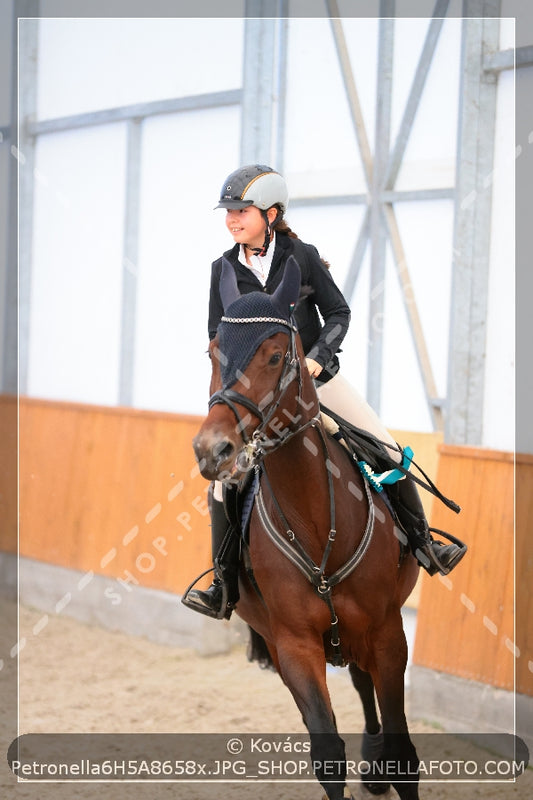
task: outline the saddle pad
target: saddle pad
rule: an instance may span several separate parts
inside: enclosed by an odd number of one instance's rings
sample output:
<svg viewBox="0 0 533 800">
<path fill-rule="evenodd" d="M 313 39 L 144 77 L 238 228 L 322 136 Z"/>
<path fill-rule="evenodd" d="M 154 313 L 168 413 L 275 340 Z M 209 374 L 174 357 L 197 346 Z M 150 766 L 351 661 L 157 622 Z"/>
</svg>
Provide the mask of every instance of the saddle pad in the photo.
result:
<svg viewBox="0 0 533 800">
<path fill-rule="evenodd" d="M 261 473 L 259 469 L 254 469 L 245 477 L 239 486 L 225 484 L 223 487 L 223 492 L 226 515 L 230 523 L 244 541 L 248 541 L 248 532 L 251 515 L 257 492 L 258 492 Z"/>
<path fill-rule="evenodd" d="M 241 531 L 243 540 L 247 541 L 249 528 L 250 519 L 257 492 L 258 492 L 260 480 L 260 470 L 254 470 L 254 474 L 253 478 L 247 486 L 244 494 L 242 500 L 241 515 L 240 519 Z"/>
</svg>

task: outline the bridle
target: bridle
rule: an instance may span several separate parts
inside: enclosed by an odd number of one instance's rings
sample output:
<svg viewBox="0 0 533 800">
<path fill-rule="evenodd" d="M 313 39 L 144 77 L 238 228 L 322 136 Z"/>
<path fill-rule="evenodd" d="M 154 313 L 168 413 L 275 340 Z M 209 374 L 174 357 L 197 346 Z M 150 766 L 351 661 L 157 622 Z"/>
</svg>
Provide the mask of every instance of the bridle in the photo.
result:
<svg viewBox="0 0 533 800">
<path fill-rule="evenodd" d="M 243 394 L 230 388 L 223 388 L 213 393 L 208 402 L 209 409 L 218 404 L 224 404 L 231 410 L 237 421 L 237 429 L 244 443 L 244 447 L 238 457 L 240 468 L 249 469 L 267 453 L 272 452 L 290 439 L 318 421 L 319 413 L 296 429 L 286 428 L 280 431 L 276 431 L 274 436 L 267 434 L 267 429 L 282 401 L 290 385 L 297 379 L 298 393 L 296 399 L 296 408 L 305 406 L 302 396 L 303 385 L 300 360 L 297 353 L 296 340 L 297 329 L 292 320 L 288 321 L 281 318 L 271 317 L 234 318 L 223 316 L 221 322 L 238 324 L 271 322 L 285 326 L 289 333 L 289 342 L 284 358 L 284 364 L 275 389 L 266 396 L 263 403 L 258 404 Z M 246 430 L 249 421 L 239 413 L 238 405 L 245 408 L 260 421 L 250 437 Z M 298 413 L 292 419 L 298 421 Z"/>
</svg>

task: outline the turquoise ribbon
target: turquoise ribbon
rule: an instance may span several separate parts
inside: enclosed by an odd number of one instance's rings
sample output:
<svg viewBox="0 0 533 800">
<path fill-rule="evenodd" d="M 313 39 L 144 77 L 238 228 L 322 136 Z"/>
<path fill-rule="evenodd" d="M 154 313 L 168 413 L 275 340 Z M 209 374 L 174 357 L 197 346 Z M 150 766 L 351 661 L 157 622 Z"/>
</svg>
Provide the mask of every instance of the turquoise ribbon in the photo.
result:
<svg viewBox="0 0 533 800">
<path fill-rule="evenodd" d="M 371 467 L 364 461 L 357 462 L 360 471 L 363 475 L 374 488 L 379 492 L 383 491 L 383 484 L 388 485 L 393 484 L 405 477 L 404 472 L 397 468 L 378 474 L 374 473 Z M 403 449 L 403 457 L 401 466 L 405 470 L 409 470 L 414 453 L 411 448 L 408 446 Z"/>
</svg>

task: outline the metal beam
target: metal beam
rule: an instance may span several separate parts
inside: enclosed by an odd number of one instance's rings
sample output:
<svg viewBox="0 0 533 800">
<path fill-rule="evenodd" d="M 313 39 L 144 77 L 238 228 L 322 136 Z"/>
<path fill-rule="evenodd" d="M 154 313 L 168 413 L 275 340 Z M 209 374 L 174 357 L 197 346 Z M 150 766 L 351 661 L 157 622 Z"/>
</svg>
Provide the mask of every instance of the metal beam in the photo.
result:
<svg viewBox="0 0 533 800">
<path fill-rule="evenodd" d="M 18 383 L 20 394 L 28 393 L 28 383 L 32 266 L 33 254 L 32 249 L 33 225 L 35 149 L 35 140 L 28 135 L 26 121 L 34 116 L 36 107 L 37 77 L 38 19 L 21 19 L 19 26 L 19 115 L 18 148 L 12 143 L 11 150 L 13 157 L 12 164 L 18 163 L 19 189 L 18 232 L 19 245 L 18 250 L 18 315 L 19 319 L 18 332 Z M 5 383 L 9 390 L 16 385 L 16 364 L 14 378 L 12 362 L 5 365 Z M 12 347 L 6 347 L 6 354 L 10 357 Z M 16 251 L 14 256 L 16 264 Z"/>
<path fill-rule="evenodd" d="M 435 51 L 449 0 L 437 0 L 434 10 L 434 19 L 430 22 L 393 151 L 389 150 L 392 87 L 392 57 L 394 38 L 393 20 L 394 2 L 380 2 L 377 104 L 374 158 L 370 151 L 341 22 L 338 18 L 330 20 L 369 190 L 369 194 L 330 196 L 326 198 L 299 198 L 292 201 L 293 205 L 348 203 L 366 203 L 367 207 L 355 246 L 343 289 L 345 296 L 350 300 L 355 287 L 369 239 L 371 243 L 371 272 L 370 281 L 367 383 L 367 398 L 379 414 L 381 387 L 386 250 L 387 239 L 390 240 L 404 302 L 431 417 L 435 428 L 442 429 L 443 419 L 426 343 L 412 290 L 402 243 L 392 206 L 393 202 L 451 199 L 455 196 L 454 187 L 403 191 L 393 190 L 402 161 L 408 139 Z M 333 17 L 339 16 L 336 0 L 327 0 L 329 14 Z"/>
<path fill-rule="evenodd" d="M 445 187 L 443 188 L 382 191 L 380 195 L 381 202 L 416 202 L 428 200 L 454 199 L 455 195 L 455 191 L 454 187 Z M 291 207 L 299 207 L 327 205 L 368 204 L 369 200 L 368 193 L 362 194 L 351 194 L 298 197 L 291 197 Z"/>
<path fill-rule="evenodd" d="M 381 200 L 386 203 L 397 202 L 416 202 L 428 200 L 432 200 L 453 199 L 455 195 L 455 191 L 454 187 L 442 187 L 444 188 L 424 189 L 400 190 L 386 190 L 381 192 Z"/>
<path fill-rule="evenodd" d="M 207 93 L 157 101 L 129 105 L 28 123 L 27 132 L 29 136 L 34 136 L 92 126 L 117 122 L 125 122 L 135 119 L 141 119 L 161 114 L 171 114 L 185 111 L 232 105 L 237 105 L 241 102 L 242 94 L 241 89 Z"/>
<path fill-rule="evenodd" d="M 444 20 L 440 17 L 445 16 L 450 0 L 437 0 L 434 12 L 435 19 L 431 19 L 414 77 L 394 147 L 390 155 L 385 177 L 384 184 L 387 189 L 392 189 L 395 185 L 409 137 L 431 65 Z"/>
<path fill-rule="evenodd" d="M 125 203 L 122 274 L 122 292 L 119 391 L 118 404 L 129 406 L 133 404 L 133 387 L 135 356 L 135 344 L 138 271 L 138 235 L 140 212 L 140 177 L 142 134 L 142 122 L 138 120 L 130 120 L 128 128 Z"/>
<path fill-rule="evenodd" d="M 291 197 L 290 202 L 291 208 L 302 207 L 307 207 L 339 205 L 364 204 L 368 203 L 368 197 L 366 193 L 364 194 L 328 195 L 320 196 L 316 195 L 304 197 Z"/>
<path fill-rule="evenodd" d="M 256 18 L 245 18 L 243 71 L 241 138 L 241 164 L 260 163 L 270 164 L 273 153 L 273 94 L 272 89 L 276 80 L 276 68 L 275 61 L 277 19 L 262 17 L 265 12 L 264 0 L 249 0 L 246 4 L 246 13 L 255 14 Z"/>
<path fill-rule="evenodd" d="M 18 227 L 17 160 L 7 155 L 7 186 L 2 199 L 2 208 L 5 202 L 5 229 L 6 237 L 0 256 L 0 321 L 1 325 L 0 336 L 1 359 L 0 364 L 0 392 L 15 394 L 17 390 L 17 305 L 18 301 L 17 280 L 17 231 Z M 9 92 L 9 125 L 2 127 L 2 144 L 9 147 L 16 138 L 17 100 L 17 77 L 18 73 L 17 50 L 17 19 L 14 4 L 10 4 L 11 8 L 2 12 L 3 16 L 11 23 L 11 56 L 9 74 L 4 78 Z"/>
<path fill-rule="evenodd" d="M 484 59 L 483 68 L 486 72 L 500 72 L 517 68 L 533 66 L 533 46 L 523 46 L 515 49 L 513 48 L 488 54 Z"/>
<path fill-rule="evenodd" d="M 485 184 L 493 169 L 494 135 L 497 92 L 496 76 L 483 72 L 484 55 L 497 50 L 499 38 L 499 20 L 487 18 L 463 19 L 461 66 L 461 81 L 456 183 L 457 191 L 455 211 L 448 380 L 445 439 L 450 444 L 480 445 L 482 439 L 487 307 L 491 211 L 491 188 Z M 466 9 L 473 13 L 478 7 Z"/>
<path fill-rule="evenodd" d="M 354 250 L 352 258 L 345 281 L 343 289 L 343 293 L 347 300 L 351 300 L 360 272 L 363 260 L 368 245 L 370 226 L 370 212 L 368 207 L 365 212 Z"/>
<path fill-rule="evenodd" d="M 394 4 L 382 1 L 380 5 L 380 17 L 378 40 L 378 68 L 374 158 L 371 189 L 372 203 L 370 210 L 370 240 L 371 244 L 367 365 L 367 400 L 376 412 L 380 414 L 383 349 L 383 332 L 387 234 L 382 218 L 379 195 L 384 185 L 385 172 L 389 154 L 391 114 L 393 51 L 394 37 L 394 21 L 390 17 L 394 15 Z"/>
<path fill-rule="evenodd" d="M 349 106 L 367 184 L 370 189 L 373 178 L 372 154 L 367 134 L 362 111 L 351 65 L 343 28 L 336 0 L 326 0 L 327 9 L 330 17 L 330 22 L 338 57 Z"/>
<path fill-rule="evenodd" d="M 280 0 L 280 18 L 277 23 L 278 30 L 277 37 L 278 46 L 276 79 L 275 88 L 276 126 L 274 167 L 282 173 L 284 172 L 285 128 L 286 117 L 285 108 L 287 89 L 287 72 L 288 38 L 289 23 L 287 18 L 289 14 L 289 0 Z"/>
</svg>

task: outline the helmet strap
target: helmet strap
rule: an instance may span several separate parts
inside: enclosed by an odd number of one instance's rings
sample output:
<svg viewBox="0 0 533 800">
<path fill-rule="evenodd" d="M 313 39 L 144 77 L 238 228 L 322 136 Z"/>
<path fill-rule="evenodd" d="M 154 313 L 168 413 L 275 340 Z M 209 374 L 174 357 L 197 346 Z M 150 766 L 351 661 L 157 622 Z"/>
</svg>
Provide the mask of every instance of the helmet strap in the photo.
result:
<svg viewBox="0 0 533 800">
<path fill-rule="evenodd" d="M 272 232 L 272 226 L 268 218 L 267 212 L 263 210 L 260 211 L 265 222 L 265 238 L 262 247 L 251 247 L 248 245 L 245 246 L 250 250 L 256 255 L 260 257 L 264 257 L 268 250 L 270 244 Z M 276 218 L 273 224 L 277 221 L 277 216 Z"/>
</svg>

